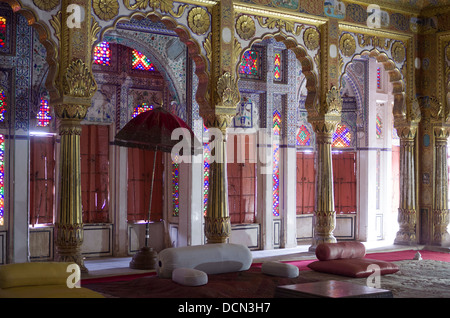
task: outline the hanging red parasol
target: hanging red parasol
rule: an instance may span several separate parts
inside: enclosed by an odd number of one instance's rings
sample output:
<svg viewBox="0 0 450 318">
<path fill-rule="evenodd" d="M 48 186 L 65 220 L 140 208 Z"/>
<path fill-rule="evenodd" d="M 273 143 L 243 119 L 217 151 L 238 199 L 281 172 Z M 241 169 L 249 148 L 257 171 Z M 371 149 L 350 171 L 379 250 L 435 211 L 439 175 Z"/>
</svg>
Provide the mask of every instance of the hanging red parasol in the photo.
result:
<svg viewBox="0 0 450 318">
<path fill-rule="evenodd" d="M 157 108 L 143 112 L 132 119 L 119 131 L 115 137 L 114 144 L 120 146 L 132 148 L 140 148 L 154 151 L 153 168 L 150 195 L 150 200 L 146 225 L 145 246 L 135 255 L 130 263 L 130 267 L 136 269 L 154 269 L 156 264 L 156 252 L 148 246 L 149 232 L 149 226 L 151 211 L 153 187 L 154 183 L 156 156 L 158 150 L 168 153 L 172 152 L 175 146 L 180 143 L 180 139 L 172 139 L 172 133 L 178 128 L 182 128 L 181 135 L 184 140 L 184 144 L 189 146 L 181 149 L 190 151 L 193 155 L 200 144 L 197 140 L 192 130 L 182 119 L 158 106 Z M 181 153 L 180 155 L 189 155 Z"/>
</svg>

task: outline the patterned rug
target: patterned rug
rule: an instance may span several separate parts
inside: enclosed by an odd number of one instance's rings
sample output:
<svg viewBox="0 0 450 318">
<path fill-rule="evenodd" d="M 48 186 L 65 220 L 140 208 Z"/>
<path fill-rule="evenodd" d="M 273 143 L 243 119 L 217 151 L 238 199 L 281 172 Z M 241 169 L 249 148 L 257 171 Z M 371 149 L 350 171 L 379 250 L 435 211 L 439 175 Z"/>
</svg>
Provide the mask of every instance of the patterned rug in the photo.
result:
<svg viewBox="0 0 450 318">
<path fill-rule="evenodd" d="M 381 276 L 379 282 L 379 288 L 392 291 L 394 298 L 450 298 L 450 262 L 423 259 L 425 260 L 406 260 L 394 262 L 400 267 L 400 271 L 394 274 Z M 372 285 L 377 283 L 375 279 L 370 278 L 369 282 L 367 278 L 355 279 L 350 279 L 346 277 L 321 273 L 313 271 L 304 271 L 300 273 L 302 277 L 308 280 L 320 281 L 327 280 L 339 280 L 364 285 Z"/>
</svg>

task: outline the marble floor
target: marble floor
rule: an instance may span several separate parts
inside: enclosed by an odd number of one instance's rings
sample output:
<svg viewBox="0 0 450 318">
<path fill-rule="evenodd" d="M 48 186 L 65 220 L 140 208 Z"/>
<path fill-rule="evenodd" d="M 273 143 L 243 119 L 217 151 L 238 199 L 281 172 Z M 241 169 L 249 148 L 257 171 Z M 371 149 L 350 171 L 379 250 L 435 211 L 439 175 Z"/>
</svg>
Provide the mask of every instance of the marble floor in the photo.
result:
<svg viewBox="0 0 450 318">
<path fill-rule="evenodd" d="M 82 278 L 87 278 L 102 277 L 120 275 L 139 274 L 149 272 L 153 270 L 144 270 L 132 269 L 128 266 L 132 258 L 130 257 L 106 257 L 102 258 L 91 258 L 85 259 L 85 265 L 88 271 L 87 273 L 82 273 Z M 287 248 L 268 250 L 259 250 L 251 251 L 254 263 L 261 263 L 265 261 L 274 260 L 284 261 L 306 259 L 314 259 L 315 255 L 314 252 L 310 252 L 309 249 L 310 245 L 299 245 L 292 248 Z M 366 247 L 367 253 L 387 251 L 414 249 L 418 250 L 423 249 L 423 246 L 408 246 L 394 245 L 393 242 L 387 241 L 376 241 L 374 242 L 362 242 Z"/>
</svg>

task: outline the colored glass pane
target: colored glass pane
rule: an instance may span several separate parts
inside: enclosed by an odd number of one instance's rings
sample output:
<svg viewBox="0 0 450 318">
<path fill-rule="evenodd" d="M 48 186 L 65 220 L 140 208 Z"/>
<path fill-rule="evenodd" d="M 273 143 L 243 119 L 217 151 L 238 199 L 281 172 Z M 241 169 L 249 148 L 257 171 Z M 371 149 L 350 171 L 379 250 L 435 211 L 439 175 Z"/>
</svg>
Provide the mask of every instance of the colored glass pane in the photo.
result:
<svg viewBox="0 0 450 318">
<path fill-rule="evenodd" d="M 302 125 L 299 130 L 298 134 L 297 135 L 297 145 L 300 146 L 310 146 L 311 142 L 311 138 L 310 137 L 311 135 L 305 125 Z"/>
<path fill-rule="evenodd" d="M 279 216 L 280 210 L 279 200 L 280 188 L 280 175 L 279 162 L 280 148 L 278 144 L 274 144 L 273 157 L 273 193 L 272 191 L 273 197 L 273 215 L 275 216 Z"/>
<path fill-rule="evenodd" d="M 148 105 L 147 103 L 143 103 L 143 104 L 136 107 L 135 108 L 132 115 L 133 118 L 142 113 L 146 111 L 151 110 L 153 109 L 153 105 Z"/>
<path fill-rule="evenodd" d="M 333 134 L 332 143 L 332 147 L 341 147 L 339 148 L 345 147 L 349 147 L 351 142 L 351 133 L 349 129 L 344 125 L 342 124 L 338 124 L 335 133 Z"/>
<path fill-rule="evenodd" d="M 280 135 L 281 129 L 281 115 L 279 111 L 277 110 L 275 110 L 273 114 L 273 129 L 274 135 Z"/>
<path fill-rule="evenodd" d="M 153 64 L 150 60 L 150 59 L 140 52 L 136 50 L 133 50 L 132 55 L 132 69 L 143 70 L 151 71 L 155 70 Z"/>
<path fill-rule="evenodd" d="M 376 120 L 376 136 L 377 138 L 381 138 L 382 134 L 382 122 L 381 118 L 377 115 Z"/>
<path fill-rule="evenodd" d="M 177 157 L 174 162 L 172 164 L 172 189 L 173 209 L 173 216 L 179 216 L 179 164 L 177 161 Z"/>
<path fill-rule="evenodd" d="M 48 105 L 48 100 L 41 98 L 40 109 L 36 117 L 38 121 L 37 126 L 41 127 L 45 127 L 49 125 L 52 118 L 50 114 L 49 103 Z"/>
<path fill-rule="evenodd" d="M 207 209 L 208 200 L 209 186 L 210 166 L 210 159 L 211 157 L 210 148 L 209 144 L 205 143 L 204 146 L 204 184 L 203 188 L 204 192 L 204 202 L 203 209 L 204 215 L 206 215 Z"/>
<path fill-rule="evenodd" d="M 258 53 L 259 52 L 250 50 L 248 51 L 247 51 L 243 54 L 239 68 L 239 72 L 242 74 L 251 75 L 257 75 L 258 73 Z"/>
<path fill-rule="evenodd" d="M 381 89 L 381 69 L 379 66 L 377 69 L 377 88 L 380 89 Z"/>
<path fill-rule="evenodd" d="M 274 64 L 274 79 L 275 81 L 279 81 L 282 79 L 281 66 L 282 68 L 281 59 L 281 53 L 275 53 Z"/>
<path fill-rule="evenodd" d="M 0 16 L 0 48 L 5 47 L 6 43 L 6 18 Z"/>
<path fill-rule="evenodd" d="M 6 112 L 7 103 L 6 99 L 6 95 L 3 89 L 0 89 L 0 122 L 2 122 L 5 120 Z"/>
<path fill-rule="evenodd" d="M 107 42 L 103 42 L 99 44 L 94 48 L 94 62 L 95 64 L 104 65 L 110 65 L 111 53 L 110 44 Z"/>
<path fill-rule="evenodd" d="M 4 163 L 5 143 L 5 137 L 4 135 L 0 135 L 0 226 L 5 224 L 4 223 Z"/>
</svg>

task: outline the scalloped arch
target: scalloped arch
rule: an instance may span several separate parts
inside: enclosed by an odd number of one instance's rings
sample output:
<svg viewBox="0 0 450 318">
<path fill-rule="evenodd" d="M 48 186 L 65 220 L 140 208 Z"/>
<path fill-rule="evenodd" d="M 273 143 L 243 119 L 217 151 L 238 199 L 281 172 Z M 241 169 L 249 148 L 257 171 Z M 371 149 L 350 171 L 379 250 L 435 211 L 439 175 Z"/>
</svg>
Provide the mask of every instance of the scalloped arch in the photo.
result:
<svg viewBox="0 0 450 318">
<path fill-rule="evenodd" d="M 207 67 L 206 57 L 201 53 L 201 49 L 199 44 L 192 36 L 189 30 L 185 26 L 181 25 L 173 18 L 169 16 L 160 15 L 158 12 L 135 12 L 131 14 L 132 15 L 119 17 L 115 20 L 112 26 L 104 28 L 100 31 L 99 40 L 94 43 L 93 46 L 102 41 L 103 37 L 108 31 L 116 29 L 117 23 L 125 21 L 129 21 L 134 18 L 139 19 L 148 18 L 154 22 L 161 22 L 170 30 L 174 31 L 182 42 L 187 46 L 188 55 L 195 63 L 195 68 L 194 72 L 198 79 L 198 85 L 195 98 L 201 109 L 209 109 L 209 102 L 206 97 L 207 93 L 209 78 Z"/>
<path fill-rule="evenodd" d="M 305 47 L 298 43 L 296 39 L 281 32 L 272 33 L 266 34 L 259 38 L 255 38 L 251 41 L 247 47 L 242 49 L 240 53 L 239 57 L 246 51 L 251 49 L 252 45 L 261 42 L 266 39 L 270 38 L 274 38 L 278 42 L 283 43 L 286 47 L 288 49 L 294 52 L 295 55 L 301 64 L 302 68 L 302 72 L 304 75 L 306 80 L 306 84 L 307 94 L 305 102 L 305 107 L 307 110 L 313 107 L 317 92 L 317 76 L 314 71 L 314 64 L 313 59 L 309 56 Z M 236 74 L 239 64 L 239 59 L 236 66 Z"/>
<path fill-rule="evenodd" d="M 403 106 L 406 101 L 406 96 L 405 85 L 402 74 L 398 68 L 395 65 L 394 61 L 384 52 L 375 48 L 371 50 L 365 50 L 357 54 L 353 55 L 350 61 L 345 64 L 343 71 L 340 77 L 340 87 L 343 76 L 346 72 L 347 67 L 352 63 L 354 59 L 359 58 L 362 56 L 366 56 L 375 58 L 378 62 L 382 64 L 389 77 L 389 81 L 392 85 L 392 93 L 394 96 L 394 104 L 393 111 L 394 115 L 402 116 L 402 112 Z"/>
</svg>

